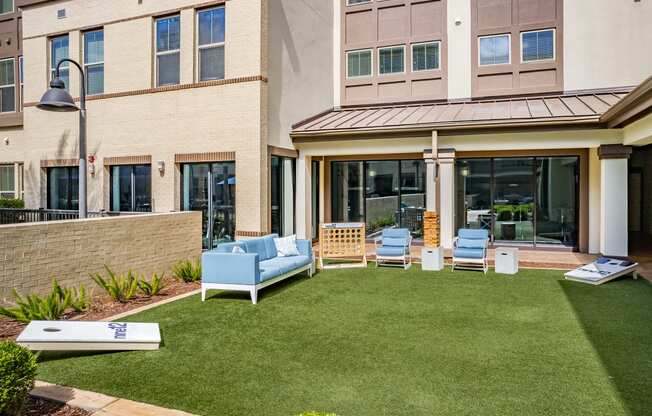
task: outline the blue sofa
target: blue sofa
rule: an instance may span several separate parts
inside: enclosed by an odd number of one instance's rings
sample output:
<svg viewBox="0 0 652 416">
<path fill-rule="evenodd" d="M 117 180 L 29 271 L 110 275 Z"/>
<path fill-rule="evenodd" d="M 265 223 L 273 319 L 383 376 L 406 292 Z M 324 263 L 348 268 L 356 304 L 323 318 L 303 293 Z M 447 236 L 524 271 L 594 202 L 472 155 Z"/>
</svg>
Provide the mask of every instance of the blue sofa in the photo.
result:
<svg viewBox="0 0 652 416">
<path fill-rule="evenodd" d="M 256 305 L 258 290 L 291 276 L 306 271 L 311 278 L 314 270 L 312 246 L 310 240 L 297 240 L 297 246 L 300 256 L 278 257 L 274 239 L 278 237 L 275 233 L 262 237 L 220 244 L 216 249 L 202 253 L 202 283 L 201 287 L 202 301 L 205 300 L 207 290 L 212 289 L 250 292 L 252 302 Z M 235 246 L 240 247 L 245 253 L 232 253 Z"/>
<path fill-rule="evenodd" d="M 489 234 L 487 229 L 458 229 L 458 235 L 454 240 L 453 251 L 452 272 L 456 268 L 481 267 L 485 274 L 488 269 L 487 249 L 489 240 Z"/>
</svg>

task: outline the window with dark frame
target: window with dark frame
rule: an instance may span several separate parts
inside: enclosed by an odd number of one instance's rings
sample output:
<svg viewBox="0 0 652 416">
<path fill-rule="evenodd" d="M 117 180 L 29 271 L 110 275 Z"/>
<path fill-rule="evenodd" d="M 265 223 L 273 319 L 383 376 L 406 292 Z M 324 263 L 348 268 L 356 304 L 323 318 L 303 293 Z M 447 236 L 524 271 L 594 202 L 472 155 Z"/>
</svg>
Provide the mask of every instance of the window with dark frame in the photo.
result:
<svg viewBox="0 0 652 416">
<path fill-rule="evenodd" d="M 118 212 L 151 212 L 153 207 L 151 195 L 151 165 L 121 165 L 111 166 L 110 171 L 110 210 Z"/>
<path fill-rule="evenodd" d="M 53 167 L 47 169 L 47 209 L 72 210 L 79 210 L 79 189 L 78 185 L 79 177 L 79 167 Z"/>
<path fill-rule="evenodd" d="M 14 58 L 0 59 L 0 113 L 16 112 L 16 99 L 15 76 L 15 62 Z"/>
</svg>

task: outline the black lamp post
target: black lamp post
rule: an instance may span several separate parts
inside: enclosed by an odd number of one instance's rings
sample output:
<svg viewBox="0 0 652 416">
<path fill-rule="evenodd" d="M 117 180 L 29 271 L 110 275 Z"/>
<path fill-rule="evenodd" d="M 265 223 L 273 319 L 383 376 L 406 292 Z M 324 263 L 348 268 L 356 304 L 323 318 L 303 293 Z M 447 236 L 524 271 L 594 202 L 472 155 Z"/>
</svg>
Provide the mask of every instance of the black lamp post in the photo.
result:
<svg viewBox="0 0 652 416">
<path fill-rule="evenodd" d="M 59 61 L 56 67 L 55 77 L 50 83 L 50 87 L 42 97 L 37 107 L 42 110 L 56 112 L 69 112 L 80 111 L 79 134 L 79 219 L 87 218 L 87 207 L 86 160 L 86 136 L 87 132 L 86 123 L 86 94 L 85 75 L 83 69 L 80 64 L 73 60 L 66 58 Z M 70 62 L 79 69 L 81 81 L 80 92 L 80 106 L 77 107 L 72 97 L 65 89 L 65 85 L 60 76 L 60 66 L 65 62 Z"/>
</svg>

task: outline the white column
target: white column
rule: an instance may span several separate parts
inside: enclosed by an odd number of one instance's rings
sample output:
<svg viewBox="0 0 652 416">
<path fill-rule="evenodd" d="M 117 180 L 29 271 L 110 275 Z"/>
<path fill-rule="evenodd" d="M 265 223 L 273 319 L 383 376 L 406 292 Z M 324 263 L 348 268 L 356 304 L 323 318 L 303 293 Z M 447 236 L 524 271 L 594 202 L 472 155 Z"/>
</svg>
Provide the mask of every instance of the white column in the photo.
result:
<svg viewBox="0 0 652 416">
<path fill-rule="evenodd" d="M 22 170 L 20 164 L 16 162 L 15 164 L 14 162 L 14 196 L 17 200 L 22 198 Z"/>
<path fill-rule="evenodd" d="M 603 158 L 601 160 L 600 211 L 600 252 L 607 256 L 628 256 L 628 160 L 624 158 Z"/>
<path fill-rule="evenodd" d="M 298 239 L 311 239 L 312 232 L 311 231 L 312 223 L 311 219 L 312 215 L 311 202 L 312 204 L 311 191 L 311 157 L 306 155 L 304 151 L 300 150 L 296 165 L 296 208 L 295 212 L 296 216 L 296 234 Z"/>
<path fill-rule="evenodd" d="M 439 150 L 439 167 L 440 189 L 440 221 L 441 243 L 444 248 L 451 249 L 453 244 L 455 220 L 454 215 L 455 210 L 454 203 L 454 171 L 455 151 L 451 149 L 445 151 Z"/>
<path fill-rule="evenodd" d="M 589 233 L 589 237 L 588 252 L 592 254 L 596 254 L 600 252 L 601 237 L 600 235 L 601 223 L 600 217 L 601 196 L 601 163 L 598 156 L 598 150 L 595 148 L 589 150 L 589 217 L 588 221 Z"/>
<path fill-rule="evenodd" d="M 436 181 L 436 171 L 437 169 L 435 160 L 431 158 L 425 158 L 426 170 L 426 211 L 437 211 L 436 200 L 436 194 L 437 190 Z"/>
</svg>

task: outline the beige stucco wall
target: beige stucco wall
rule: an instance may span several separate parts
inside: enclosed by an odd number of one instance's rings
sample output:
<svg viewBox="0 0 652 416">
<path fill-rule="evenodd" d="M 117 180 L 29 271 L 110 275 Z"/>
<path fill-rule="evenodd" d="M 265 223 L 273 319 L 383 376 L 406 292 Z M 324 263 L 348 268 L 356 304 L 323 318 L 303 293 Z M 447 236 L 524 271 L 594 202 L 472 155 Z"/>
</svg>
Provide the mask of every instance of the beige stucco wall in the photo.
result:
<svg viewBox="0 0 652 416">
<path fill-rule="evenodd" d="M 269 73 L 269 144 L 289 148 L 293 147 L 289 134 L 293 124 L 333 107 L 334 98 L 333 93 L 333 1 L 311 0 L 299 2 L 295 0 L 277 0 L 269 2 Z"/>
<path fill-rule="evenodd" d="M 652 20 L 652 1 L 579 0 L 565 0 L 564 8 L 564 90 L 589 89 L 636 85 L 652 74 L 652 55 L 649 48 L 652 43 L 652 32 L 649 25 Z"/>
<path fill-rule="evenodd" d="M 447 27 L 449 47 L 448 48 L 448 65 L 449 69 L 448 80 L 448 99 L 463 99 L 471 97 L 471 41 L 471 5 L 470 0 L 454 0 L 447 2 Z M 459 20 L 459 26 L 455 23 Z"/>
<path fill-rule="evenodd" d="M 105 93 L 118 93 L 127 95 L 88 101 L 88 153 L 96 156 L 95 175 L 88 178 L 89 210 L 108 209 L 108 170 L 103 168 L 103 158 L 119 156 L 152 155 L 152 195 L 157 213 L 180 209 L 179 166 L 174 166 L 175 154 L 214 152 L 235 152 L 237 187 L 236 207 L 238 231 L 263 231 L 267 229 L 267 98 L 264 59 L 267 35 L 263 0 L 242 0 L 226 2 L 225 80 L 250 77 L 247 81 L 208 86 L 196 84 L 195 45 L 195 9 L 187 6 L 207 4 L 203 2 L 184 0 L 147 1 L 140 5 L 136 1 L 116 0 L 109 8 L 103 0 L 73 0 L 30 7 L 24 11 L 25 101 L 24 128 L 0 131 L 0 137 L 7 137 L 10 144 L 0 147 L 0 162 L 19 161 L 25 164 L 25 196 L 27 207 L 46 207 L 45 171 L 40 167 L 42 159 L 76 159 L 78 150 L 78 115 L 47 113 L 33 107 L 48 86 L 48 35 L 69 31 L 70 58 L 81 59 L 81 29 L 101 25 L 105 32 Z M 153 91 L 153 56 L 154 14 L 178 11 L 181 17 L 181 83 L 193 87 L 174 91 Z M 71 69 L 71 92 L 76 96 L 79 89 L 78 74 Z M 66 8 L 67 18 L 56 19 L 56 10 Z M 165 162 L 165 173 L 160 175 L 156 165 L 159 160 Z"/>
<path fill-rule="evenodd" d="M 93 273 L 104 272 L 105 264 L 117 273 L 132 270 L 149 278 L 152 273 L 165 273 L 170 278 L 170 267 L 179 260 L 194 259 L 200 255 L 202 241 L 201 214 L 197 212 L 144 215 L 9 225 L 0 225 L 0 283 L 0 304 L 11 300 L 13 288 L 24 294 L 31 293 L 48 294 L 54 277 L 64 286 L 76 286 L 82 283 L 89 289 L 96 288 L 90 277 Z"/>
</svg>

